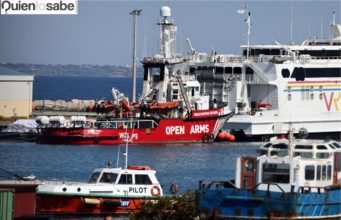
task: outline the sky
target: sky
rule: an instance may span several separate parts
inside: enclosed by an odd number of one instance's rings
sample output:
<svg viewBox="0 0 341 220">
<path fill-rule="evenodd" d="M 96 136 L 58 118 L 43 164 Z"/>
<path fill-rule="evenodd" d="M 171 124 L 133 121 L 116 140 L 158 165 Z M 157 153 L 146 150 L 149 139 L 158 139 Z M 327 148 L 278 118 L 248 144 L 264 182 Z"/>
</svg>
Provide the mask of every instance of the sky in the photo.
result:
<svg viewBox="0 0 341 220">
<path fill-rule="evenodd" d="M 341 24 L 341 0 L 303 0 L 239 1 L 224 0 L 216 1 L 185 1 L 175 0 L 171 1 L 93 0 L 78 0 L 78 15 L 0 15 L 0 63 L 69 64 L 118 65 L 126 65 L 132 63 L 132 16 L 128 13 L 135 9 L 142 9 L 142 15 L 138 17 L 137 32 L 137 56 L 140 61 L 144 55 L 150 56 L 159 52 L 159 32 L 160 8 L 165 5 L 171 7 L 173 21 L 178 25 L 177 46 L 177 52 L 185 54 L 189 51 L 185 38 L 190 38 L 193 46 L 197 51 L 210 53 L 213 47 L 218 53 L 231 54 L 241 54 L 240 45 L 246 44 L 246 26 L 244 21 L 245 17 L 236 12 L 246 4 L 252 15 L 252 27 L 251 44 L 271 44 L 274 39 L 283 44 L 289 43 L 291 39 L 290 23 L 291 11 L 293 20 L 293 39 L 294 43 L 301 43 L 305 38 L 320 37 L 322 28 L 322 38 L 330 38 L 330 24 L 332 20 L 332 11 L 336 10 L 336 22 Z"/>
</svg>

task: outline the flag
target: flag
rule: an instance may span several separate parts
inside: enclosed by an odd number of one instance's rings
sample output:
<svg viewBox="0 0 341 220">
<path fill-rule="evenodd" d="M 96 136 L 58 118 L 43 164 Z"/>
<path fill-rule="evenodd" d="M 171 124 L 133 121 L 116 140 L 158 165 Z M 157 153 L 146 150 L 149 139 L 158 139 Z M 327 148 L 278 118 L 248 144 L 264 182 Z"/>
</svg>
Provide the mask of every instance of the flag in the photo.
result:
<svg viewBox="0 0 341 220">
<path fill-rule="evenodd" d="M 245 14 L 245 9 L 241 9 L 237 10 L 237 13 L 240 14 Z"/>
</svg>

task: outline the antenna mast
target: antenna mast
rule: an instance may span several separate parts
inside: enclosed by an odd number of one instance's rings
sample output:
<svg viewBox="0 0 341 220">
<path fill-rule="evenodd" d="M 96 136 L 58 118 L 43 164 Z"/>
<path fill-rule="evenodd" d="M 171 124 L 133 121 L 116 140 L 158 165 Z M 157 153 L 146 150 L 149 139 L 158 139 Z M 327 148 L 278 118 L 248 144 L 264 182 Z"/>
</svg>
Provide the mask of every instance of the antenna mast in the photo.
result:
<svg viewBox="0 0 341 220">
<path fill-rule="evenodd" d="M 291 41 L 290 43 L 293 44 L 293 0 L 291 0 L 291 4 L 290 15 L 290 27 Z"/>
<path fill-rule="evenodd" d="M 246 53 L 247 60 L 249 59 L 250 51 L 250 44 L 251 28 L 251 15 L 250 11 L 247 10 L 247 6 L 245 3 L 244 9 L 238 10 L 237 13 L 239 14 L 243 14 L 247 13 L 247 19 L 246 17 L 245 21 L 247 24 L 247 29 L 248 27 L 247 32 L 247 55 Z"/>
</svg>

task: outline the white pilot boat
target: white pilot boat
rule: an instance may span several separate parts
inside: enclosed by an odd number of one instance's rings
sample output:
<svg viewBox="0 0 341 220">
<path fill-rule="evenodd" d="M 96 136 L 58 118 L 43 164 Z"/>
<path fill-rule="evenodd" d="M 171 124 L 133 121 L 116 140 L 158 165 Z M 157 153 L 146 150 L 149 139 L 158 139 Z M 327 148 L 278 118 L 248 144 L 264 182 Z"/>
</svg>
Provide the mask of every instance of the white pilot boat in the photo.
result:
<svg viewBox="0 0 341 220">
<path fill-rule="evenodd" d="M 112 168 L 109 163 L 109 167 L 95 169 L 92 174 L 88 183 L 62 182 L 53 181 L 43 182 L 38 186 L 37 193 L 37 206 L 36 211 L 40 214 L 104 214 L 108 213 L 113 214 L 124 214 L 138 211 L 140 207 L 146 200 L 155 199 L 163 195 L 162 188 L 155 175 L 156 171 L 147 166 L 129 166 L 125 168 Z"/>
</svg>

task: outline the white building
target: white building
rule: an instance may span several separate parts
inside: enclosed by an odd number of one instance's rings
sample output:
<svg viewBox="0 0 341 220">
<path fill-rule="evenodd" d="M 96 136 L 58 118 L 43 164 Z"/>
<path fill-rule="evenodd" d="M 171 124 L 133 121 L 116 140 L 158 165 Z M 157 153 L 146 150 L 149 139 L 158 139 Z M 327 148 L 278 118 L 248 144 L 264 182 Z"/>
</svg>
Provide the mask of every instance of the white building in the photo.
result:
<svg viewBox="0 0 341 220">
<path fill-rule="evenodd" d="M 15 118 L 28 118 L 32 111 L 32 100 L 33 86 L 34 76 L 25 74 L 9 69 L 0 66 L 0 119 Z"/>
</svg>

